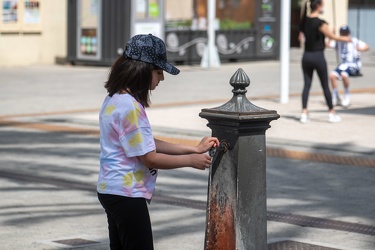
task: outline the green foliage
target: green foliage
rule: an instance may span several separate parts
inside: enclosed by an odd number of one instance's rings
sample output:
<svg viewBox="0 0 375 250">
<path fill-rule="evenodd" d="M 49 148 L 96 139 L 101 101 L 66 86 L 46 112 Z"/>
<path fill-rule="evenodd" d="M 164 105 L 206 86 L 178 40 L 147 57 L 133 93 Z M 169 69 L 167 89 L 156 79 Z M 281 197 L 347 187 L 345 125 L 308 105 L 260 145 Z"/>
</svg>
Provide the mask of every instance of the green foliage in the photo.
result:
<svg viewBox="0 0 375 250">
<path fill-rule="evenodd" d="M 192 20 L 190 19 L 186 19 L 188 20 L 179 20 L 167 21 L 166 24 L 166 28 L 169 29 L 188 29 L 190 28 L 192 24 Z"/>
<path fill-rule="evenodd" d="M 220 29 L 223 30 L 228 30 L 245 29 L 250 29 L 251 27 L 251 23 L 250 21 L 240 22 L 235 21 L 230 19 L 222 19 L 224 20 L 220 20 Z"/>
<path fill-rule="evenodd" d="M 221 30 L 238 30 L 249 29 L 252 27 L 252 23 L 250 21 L 242 22 L 238 22 L 231 19 L 225 18 L 227 19 L 220 20 L 219 24 Z M 191 19 L 187 19 L 185 20 L 170 20 L 166 22 L 166 29 L 177 30 L 183 30 L 188 29 L 190 28 L 192 24 L 192 20 Z"/>
</svg>

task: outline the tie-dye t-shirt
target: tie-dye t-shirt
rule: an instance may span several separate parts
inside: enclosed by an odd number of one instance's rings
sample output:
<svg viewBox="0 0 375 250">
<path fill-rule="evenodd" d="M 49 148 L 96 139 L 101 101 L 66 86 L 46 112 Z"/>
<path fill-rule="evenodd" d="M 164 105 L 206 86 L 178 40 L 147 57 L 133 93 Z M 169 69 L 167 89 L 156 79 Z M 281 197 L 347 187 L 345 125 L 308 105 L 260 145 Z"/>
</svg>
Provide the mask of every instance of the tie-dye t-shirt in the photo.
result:
<svg viewBox="0 0 375 250">
<path fill-rule="evenodd" d="M 154 192 L 157 175 L 157 169 L 150 169 L 143 165 L 137 157 L 148 153 L 155 150 L 155 144 L 150 125 L 143 106 L 138 102 L 129 94 L 115 94 L 111 97 L 107 96 L 104 102 L 99 115 L 100 125 L 100 143 L 101 147 L 100 162 L 100 170 L 97 187 L 98 192 L 104 194 L 110 194 L 131 197 L 143 197 L 150 200 Z"/>
</svg>

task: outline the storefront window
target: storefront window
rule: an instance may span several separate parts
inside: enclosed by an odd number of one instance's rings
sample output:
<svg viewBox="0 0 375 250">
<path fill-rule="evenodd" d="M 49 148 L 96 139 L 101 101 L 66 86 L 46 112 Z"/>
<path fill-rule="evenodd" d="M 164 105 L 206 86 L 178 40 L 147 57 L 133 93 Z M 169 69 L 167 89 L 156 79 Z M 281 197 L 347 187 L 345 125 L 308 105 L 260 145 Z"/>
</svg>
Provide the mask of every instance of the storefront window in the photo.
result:
<svg viewBox="0 0 375 250">
<path fill-rule="evenodd" d="M 159 7 L 158 0 L 149 0 L 149 3 L 148 14 L 150 18 L 158 18 L 160 14 L 159 11 Z"/>
<path fill-rule="evenodd" d="M 78 28 L 77 33 L 78 53 L 78 57 L 84 59 L 91 59 L 96 60 L 100 59 L 100 48 L 99 50 L 101 28 L 100 25 L 100 20 L 101 0 L 80 0 L 78 3 Z"/>
<path fill-rule="evenodd" d="M 131 30 L 132 35 L 141 34 L 152 34 L 161 38 L 165 37 L 164 36 L 164 29 L 163 25 L 164 21 L 163 10 L 163 5 L 164 1 L 160 0 L 132 0 L 134 17 L 132 21 L 133 23 L 132 28 L 132 32 Z"/>
<path fill-rule="evenodd" d="M 135 0 L 136 8 L 136 19 L 145 19 L 147 16 L 147 0 L 137 0 L 136 2 Z"/>
<path fill-rule="evenodd" d="M 218 3 L 216 15 L 219 20 L 219 26 L 221 30 L 244 30 L 252 28 L 256 18 L 256 13 L 255 8 L 256 10 L 257 0 L 251 0 L 244 1 L 234 0 L 230 1 L 224 0 L 219 0 Z"/>
<path fill-rule="evenodd" d="M 145 19 L 159 18 L 160 16 L 160 8 L 159 1 L 157 0 L 137 0 L 136 2 L 135 0 L 136 8 L 136 19 L 140 20 Z"/>
<path fill-rule="evenodd" d="M 166 19 L 165 26 L 166 30 L 187 30 L 191 28 L 192 28 L 192 23 L 194 16 L 194 1 L 192 0 L 177 1 L 173 0 L 165 0 L 166 8 L 165 6 L 166 12 Z"/>
<path fill-rule="evenodd" d="M 188 0 L 184 1 L 166 0 L 166 30 L 186 30 L 190 29 L 195 30 L 206 30 L 208 25 L 207 20 L 207 0 Z M 244 30 L 253 28 L 256 18 L 256 0 L 229 0 L 218 0 L 216 3 L 216 19 L 215 28 L 223 30 Z"/>
</svg>

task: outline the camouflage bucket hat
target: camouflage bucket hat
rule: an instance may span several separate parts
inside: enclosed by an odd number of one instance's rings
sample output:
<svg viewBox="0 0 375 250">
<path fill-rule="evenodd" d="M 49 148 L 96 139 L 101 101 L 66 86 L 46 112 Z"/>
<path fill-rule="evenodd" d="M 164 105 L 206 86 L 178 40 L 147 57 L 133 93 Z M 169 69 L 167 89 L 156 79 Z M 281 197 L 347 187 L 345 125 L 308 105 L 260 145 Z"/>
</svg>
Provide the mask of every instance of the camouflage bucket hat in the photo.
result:
<svg viewBox="0 0 375 250">
<path fill-rule="evenodd" d="M 163 41 L 159 38 L 150 34 L 146 35 L 136 35 L 131 38 L 128 42 L 125 49 L 123 55 L 128 58 L 153 64 L 167 72 L 173 75 L 179 74 L 180 70 L 171 64 L 167 62 L 167 58 L 165 45 Z"/>
</svg>

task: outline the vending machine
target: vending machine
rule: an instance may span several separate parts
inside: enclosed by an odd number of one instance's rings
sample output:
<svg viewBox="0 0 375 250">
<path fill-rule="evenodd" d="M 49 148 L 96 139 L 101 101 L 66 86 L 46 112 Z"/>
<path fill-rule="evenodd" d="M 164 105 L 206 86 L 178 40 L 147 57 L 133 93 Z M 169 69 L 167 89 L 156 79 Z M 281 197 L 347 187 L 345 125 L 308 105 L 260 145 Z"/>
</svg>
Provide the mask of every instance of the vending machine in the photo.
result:
<svg viewBox="0 0 375 250">
<path fill-rule="evenodd" d="M 164 40 L 164 0 L 113 0 L 109 1 L 99 0 L 68 0 L 68 50 L 67 61 L 72 64 L 97 65 L 111 65 L 123 51 L 126 44 L 130 37 L 137 34 L 152 34 Z"/>
</svg>

